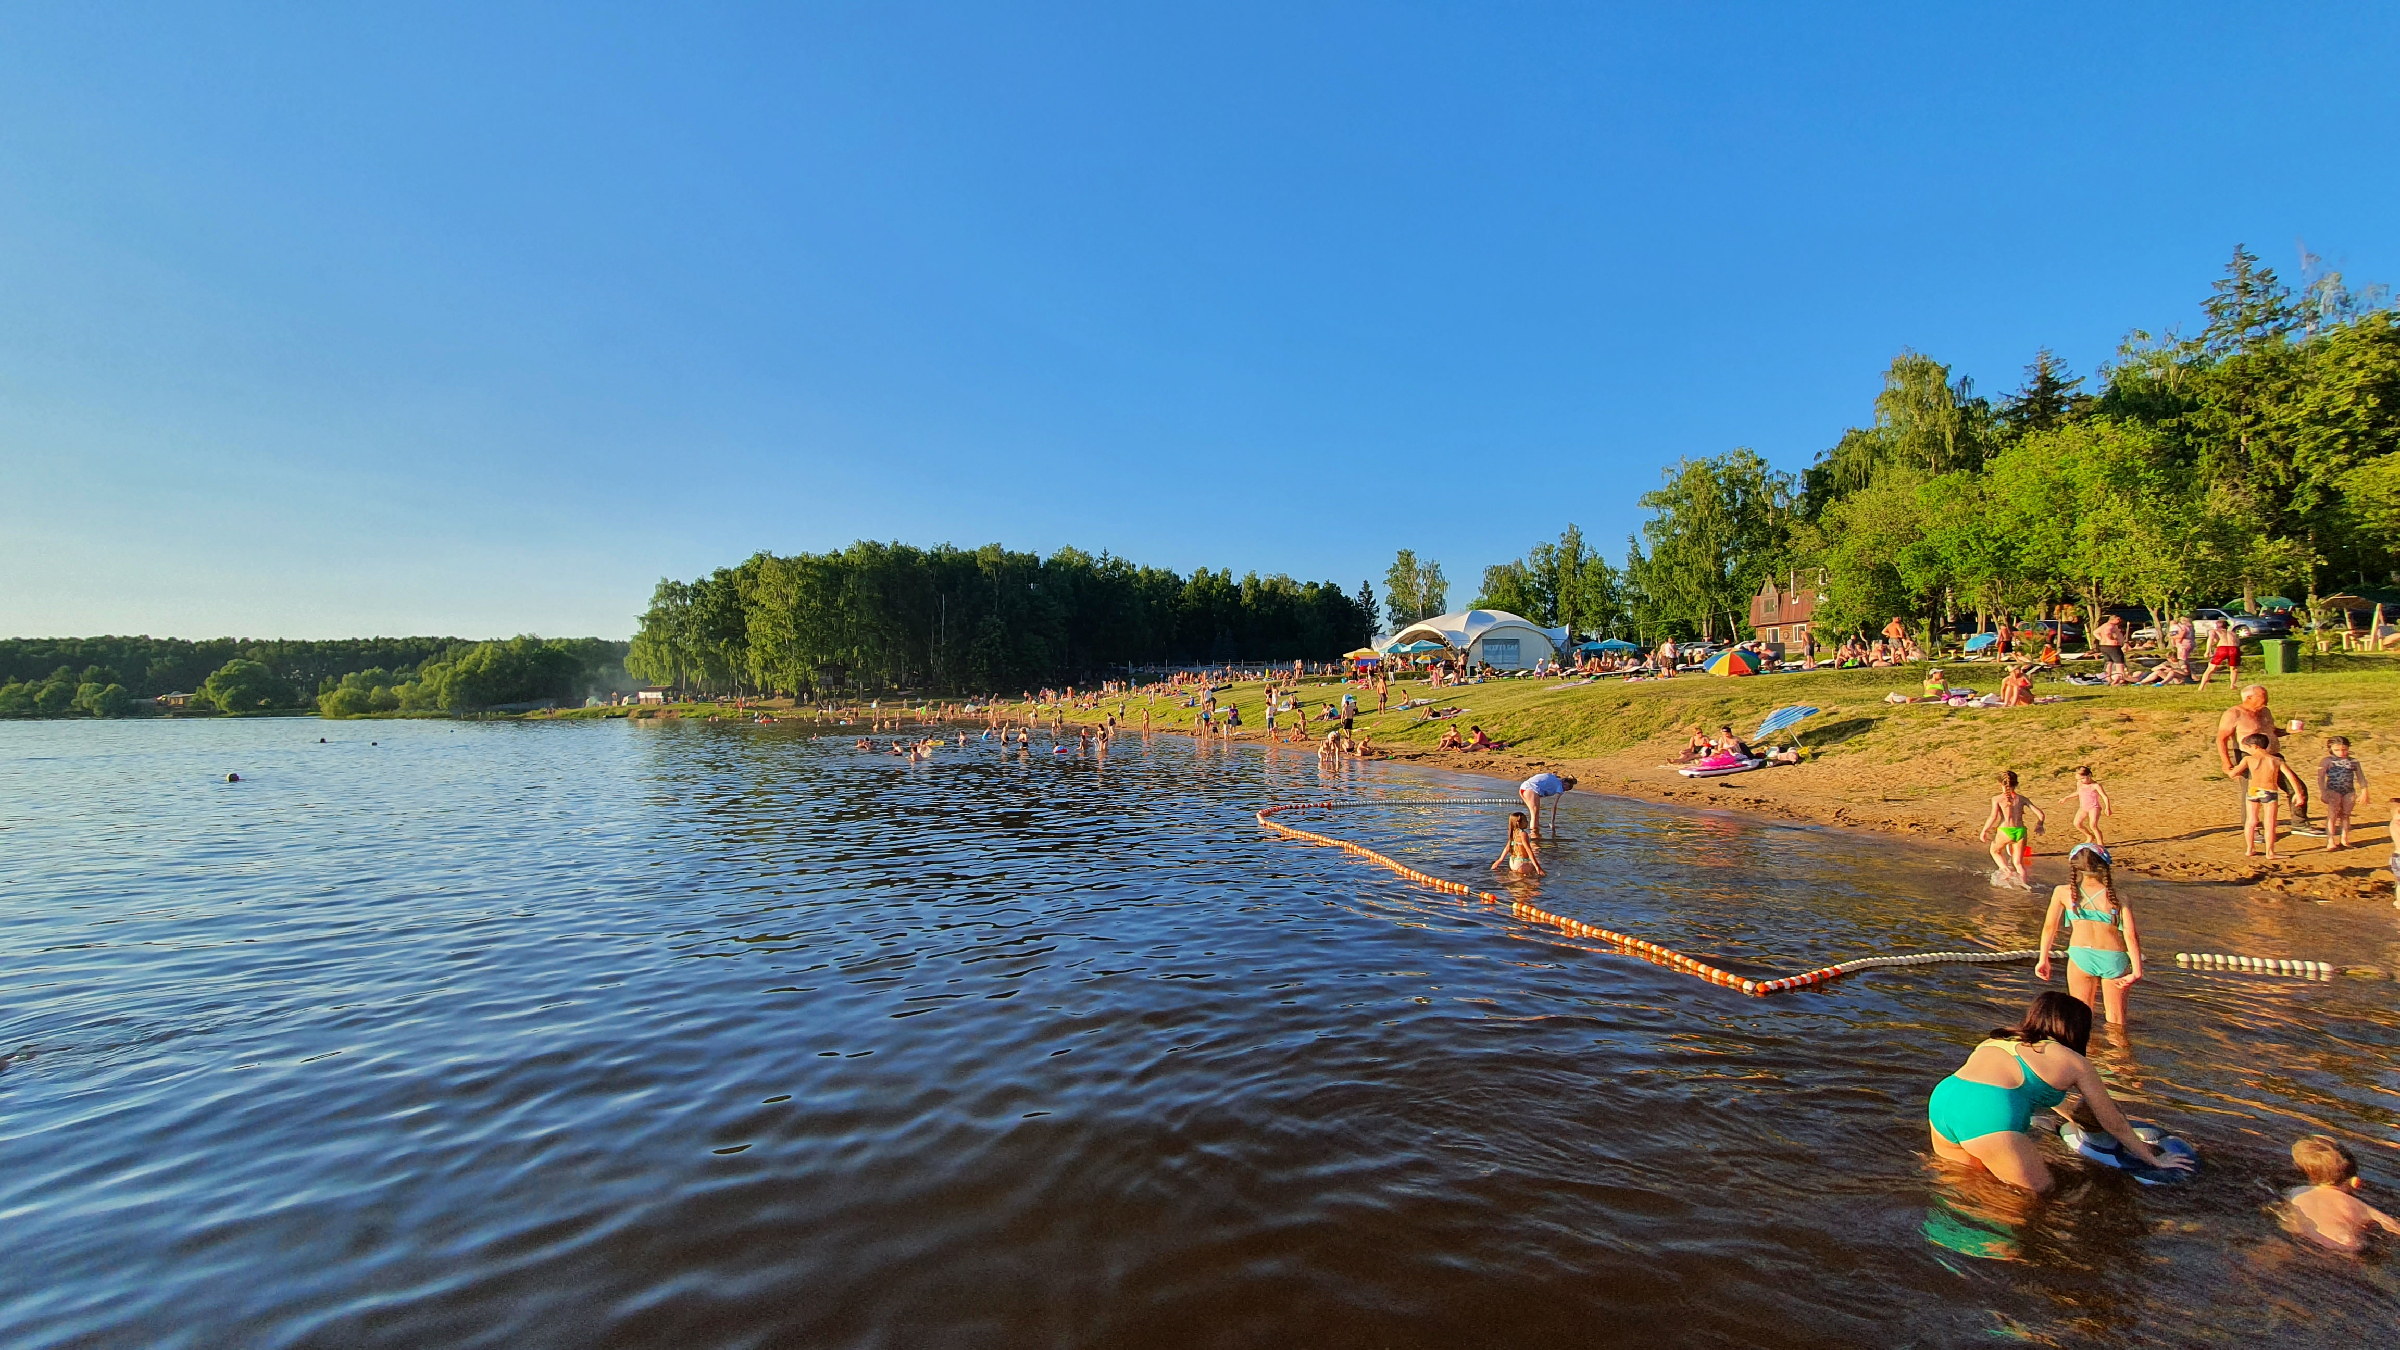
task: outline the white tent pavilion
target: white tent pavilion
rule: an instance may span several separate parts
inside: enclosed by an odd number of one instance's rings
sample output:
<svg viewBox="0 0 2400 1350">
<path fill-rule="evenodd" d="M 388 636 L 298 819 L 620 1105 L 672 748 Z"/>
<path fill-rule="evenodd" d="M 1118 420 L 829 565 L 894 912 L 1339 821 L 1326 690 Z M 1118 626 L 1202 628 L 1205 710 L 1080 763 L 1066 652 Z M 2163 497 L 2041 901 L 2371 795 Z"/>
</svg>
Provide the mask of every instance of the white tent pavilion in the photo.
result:
<svg viewBox="0 0 2400 1350">
<path fill-rule="evenodd" d="M 1519 616 L 1503 611 L 1473 609 L 1425 619 L 1402 628 L 1380 645 L 1387 651 L 1424 641 L 1436 642 L 1464 654 L 1470 665 L 1487 664 L 1498 670 L 1529 669 L 1556 654 L 1556 642 L 1550 632 Z"/>
</svg>

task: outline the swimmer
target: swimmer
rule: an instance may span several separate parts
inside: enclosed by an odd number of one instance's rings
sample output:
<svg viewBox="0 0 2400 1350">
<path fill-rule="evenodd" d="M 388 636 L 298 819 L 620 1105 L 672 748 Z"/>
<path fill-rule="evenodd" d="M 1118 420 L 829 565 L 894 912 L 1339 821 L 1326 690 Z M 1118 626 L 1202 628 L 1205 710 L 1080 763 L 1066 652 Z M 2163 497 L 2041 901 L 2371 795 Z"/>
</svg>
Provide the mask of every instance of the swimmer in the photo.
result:
<svg viewBox="0 0 2400 1350">
<path fill-rule="evenodd" d="M 2089 766 L 2079 766 L 2076 772 L 2076 812 L 2072 824 L 2089 844 L 2105 849 L 2107 843 L 2100 822 L 2101 816 L 2113 816 L 2113 808 L 2103 789 L 2098 785 Z"/>
<path fill-rule="evenodd" d="M 2102 1003 L 2108 1023 L 2122 1025 L 2125 1021 L 2125 994 L 2130 985 L 2143 979 L 2141 947 L 2133 916 L 2114 891 L 2109 854 L 2097 845 L 2081 842 L 2069 853 L 2070 883 L 2055 888 L 2044 921 L 2035 973 L 2045 983 L 2051 976 L 2053 944 L 2063 925 L 2069 933 L 2069 991 L 2088 1005 Z M 2089 903 L 2096 894 L 2098 909 Z"/>
<path fill-rule="evenodd" d="M 1525 812 L 1511 812 L 1508 821 L 1508 836 L 1503 852 L 1490 866 L 1495 871 L 1505 865 L 1511 873 L 1531 872 L 1535 876 L 1546 875 L 1539 861 L 1534 844 L 1528 833 L 1527 818 Z"/>
<path fill-rule="evenodd" d="M 2047 819 L 2039 808 L 2017 792 L 2018 780 L 2013 770 L 2004 770 L 1998 777 L 2003 791 L 1991 801 L 1991 813 L 1978 838 L 1992 842 L 1991 855 L 2000 868 L 1994 878 L 1994 885 L 2010 885 L 2025 890 L 2032 889 L 2025 870 L 2031 851 L 2024 814 L 2032 811 L 2035 820 L 2033 832 L 2043 832 Z"/>
<path fill-rule="evenodd" d="M 2286 1225 L 2295 1233 L 2336 1251 L 2358 1252 L 2373 1226 L 2387 1233 L 2400 1234 L 2400 1222 L 2358 1199 L 2355 1193 L 2361 1185 L 2354 1158 L 2341 1143 L 2325 1135 L 2309 1135 L 2295 1142 L 2290 1151 L 2295 1165 L 2311 1183 L 2285 1194 L 2291 1210 Z"/>
<path fill-rule="evenodd" d="M 2029 1132 L 2033 1113 L 2058 1107 L 2070 1092 L 2078 1092 L 2100 1125 L 2136 1159 L 2156 1169 L 2183 1171 L 2193 1166 L 2190 1157 L 2163 1153 L 2137 1135 L 2085 1056 L 2092 1020 L 2090 1006 L 2069 994 L 2047 990 L 2034 998 L 2018 1027 L 1995 1029 L 1960 1068 L 1935 1087 L 1928 1105 L 1930 1140 L 1935 1155 L 1950 1163 L 1980 1165 L 2003 1183 L 2044 1195 L 2052 1189 L 2054 1178 Z"/>
</svg>

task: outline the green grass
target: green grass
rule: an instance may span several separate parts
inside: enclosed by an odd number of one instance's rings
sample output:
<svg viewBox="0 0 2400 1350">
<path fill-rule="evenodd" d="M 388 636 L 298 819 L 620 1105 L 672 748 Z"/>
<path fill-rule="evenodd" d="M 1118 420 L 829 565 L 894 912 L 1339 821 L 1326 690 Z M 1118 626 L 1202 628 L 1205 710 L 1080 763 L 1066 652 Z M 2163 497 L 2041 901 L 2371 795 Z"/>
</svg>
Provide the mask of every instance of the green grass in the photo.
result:
<svg viewBox="0 0 2400 1350">
<path fill-rule="evenodd" d="M 1686 675 L 1668 681 L 1610 682 L 1553 690 L 1558 681 L 1508 680 L 1430 690 L 1422 680 L 1397 683 L 1393 700 L 1437 696 L 1437 706 L 1465 709 L 1455 721 L 1422 722 L 1422 710 L 1376 714 L 1365 690 L 1357 728 L 1385 747 L 1435 746 L 1445 725 L 1478 726 L 1526 758 L 1606 758 L 1658 740 L 1680 742 L 1688 727 L 1730 725 L 1747 737 L 1769 710 L 1789 703 L 1811 703 L 1823 710 L 1799 729 L 1814 756 L 1898 763 L 1934 754 L 1989 758 L 1997 744 L 2017 747 L 2011 755 L 2048 769 L 2116 748 L 2129 737 L 2157 744 L 2192 744 L 2193 723 L 2211 724 L 2235 696 L 2220 680 L 2205 691 L 2192 687 L 2108 689 L 2040 679 L 2036 696 L 2062 695 L 2064 701 L 2018 709 L 1968 709 L 1887 703 L 1887 693 L 1917 693 L 1926 669 L 1921 665 L 1879 669 L 1825 670 L 1736 679 Z M 2330 656 L 2312 659 L 2300 674 L 2244 677 L 2267 685 L 2278 718 L 2301 717 L 2313 728 L 2349 734 L 2354 742 L 2400 745 L 2400 657 Z M 1125 703 L 1129 723 L 1138 728 L 1145 705 L 1161 727 L 1189 729 L 1198 713 L 1163 698 L 1153 705 L 1136 696 Z M 1264 728 L 1263 689 L 1247 684 L 1218 692 L 1219 705 L 1240 707 L 1246 733 L 1256 737 Z M 1952 683 L 1984 692 L 1997 688 L 2000 670 L 1990 665 L 1943 663 Z M 1321 707 L 1344 691 L 1339 681 L 1310 681 L 1300 688 L 1312 709 L 1311 734 L 1322 735 Z M 1092 721 L 1118 706 L 1112 701 L 1099 710 L 1070 713 L 1070 721 Z"/>
</svg>

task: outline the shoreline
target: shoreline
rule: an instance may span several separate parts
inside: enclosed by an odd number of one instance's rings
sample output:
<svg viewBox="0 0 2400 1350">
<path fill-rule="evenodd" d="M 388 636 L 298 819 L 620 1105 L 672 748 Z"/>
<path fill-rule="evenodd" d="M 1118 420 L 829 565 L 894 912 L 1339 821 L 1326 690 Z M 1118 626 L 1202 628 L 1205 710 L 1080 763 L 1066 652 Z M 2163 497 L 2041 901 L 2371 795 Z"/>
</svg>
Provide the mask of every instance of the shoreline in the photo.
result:
<svg viewBox="0 0 2400 1350">
<path fill-rule="evenodd" d="M 2103 833 L 2119 866 L 2141 877 L 2238 887 L 2252 903 L 2394 903 L 2389 800 L 2400 791 L 2400 662 L 2266 680 L 2277 719 L 2300 718 L 2304 731 L 2286 736 L 2286 758 L 2312 785 L 2325 734 L 2344 734 L 2370 773 L 2346 850 L 2326 851 L 2323 837 L 2292 836 L 2287 812 L 2274 861 L 2241 854 L 2241 792 L 2214 761 L 2213 727 L 2234 696 L 2223 689 L 2129 689 L 2045 684 L 2061 701 L 2026 709 L 1981 709 L 1884 702 L 1884 696 L 1918 682 L 1922 672 L 1905 667 L 1738 680 L 1694 676 L 1653 683 L 1569 685 L 1512 681 L 1444 688 L 1438 701 L 1465 709 L 1455 720 L 1430 724 L 1399 712 L 1361 712 L 1355 725 L 1376 741 L 1377 761 L 1440 768 L 1513 786 L 1531 773 L 1549 771 L 1579 778 L 1579 789 L 1666 806 L 1699 807 L 1989 852 L 1979 835 L 2001 767 L 2019 771 L 2023 793 L 2048 815 L 2047 829 L 2033 837 L 2038 885 L 2080 837 L 2073 826 L 2073 770 L 2089 762 L 2111 799 Z M 1798 729 L 1804 762 L 1711 779 L 1685 779 L 1669 762 L 1692 726 L 1730 722 L 1746 733 L 1767 710 L 1791 701 L 1822 708 Z M 1144 705 L 1161 733 L 1194 734 L 1183 703 L 1128 696 L 1122 734 L 1138 733 Z M 1230 743 L 1264 746 L 1262 690 L 1249 683 L 1219 691 L 1220 705 L 1239 706 L 1246 724 Z M 1432 745 L 1440 725 L 1480 725 L 1509 746 L 1494 752 L 1442 751 Z M 1068 725 L 1091 724 L 1117 710 L 1118 699 L 1062 712 Z M 1309 682 L 1300 691 L 1312 707 L 1342 696 L 1340 683 Z M 1019 703 L 1001 720 L 1022 725 L 1028 713 Z M 2312 800 L 2310 824 L 2323 829 L 2325 808 Z M 1413 684 L 1394 689 L 1395 698 L 1431 692 Z M 1313 747 L 1279 739 L 1278 747 L 1314 754 Z"/>
</svg>

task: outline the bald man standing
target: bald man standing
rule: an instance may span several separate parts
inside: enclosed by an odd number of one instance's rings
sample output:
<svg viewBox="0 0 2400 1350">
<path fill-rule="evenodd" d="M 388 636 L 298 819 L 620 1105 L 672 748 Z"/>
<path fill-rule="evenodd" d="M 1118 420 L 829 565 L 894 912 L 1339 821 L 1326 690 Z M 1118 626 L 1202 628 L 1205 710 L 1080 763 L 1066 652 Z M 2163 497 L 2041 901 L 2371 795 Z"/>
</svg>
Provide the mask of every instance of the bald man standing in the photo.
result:
<svg viewBox="0 0 2400 1350">
<path fill-rule="evenodd" d="M 2269 706 L 2269 694 L 2265 685 L 2253 684 L 2242 688 L 2239 702 L 2221 716 L 2215 741 L 2222 768 L 2228 777 L 2239 780 L 2241 776 L 2238 766 L 2240 741 L 2254 734 L 2267 736 L 2271 753 L 2281 754 L 2281 731 Z M 2316 834 L 2306 825 L 2308 804 L 2306 782 L 2295 775 L 2293 833 Z M 2250 789 L 2244 784 L 2244 797 Z"/>
</svg>

